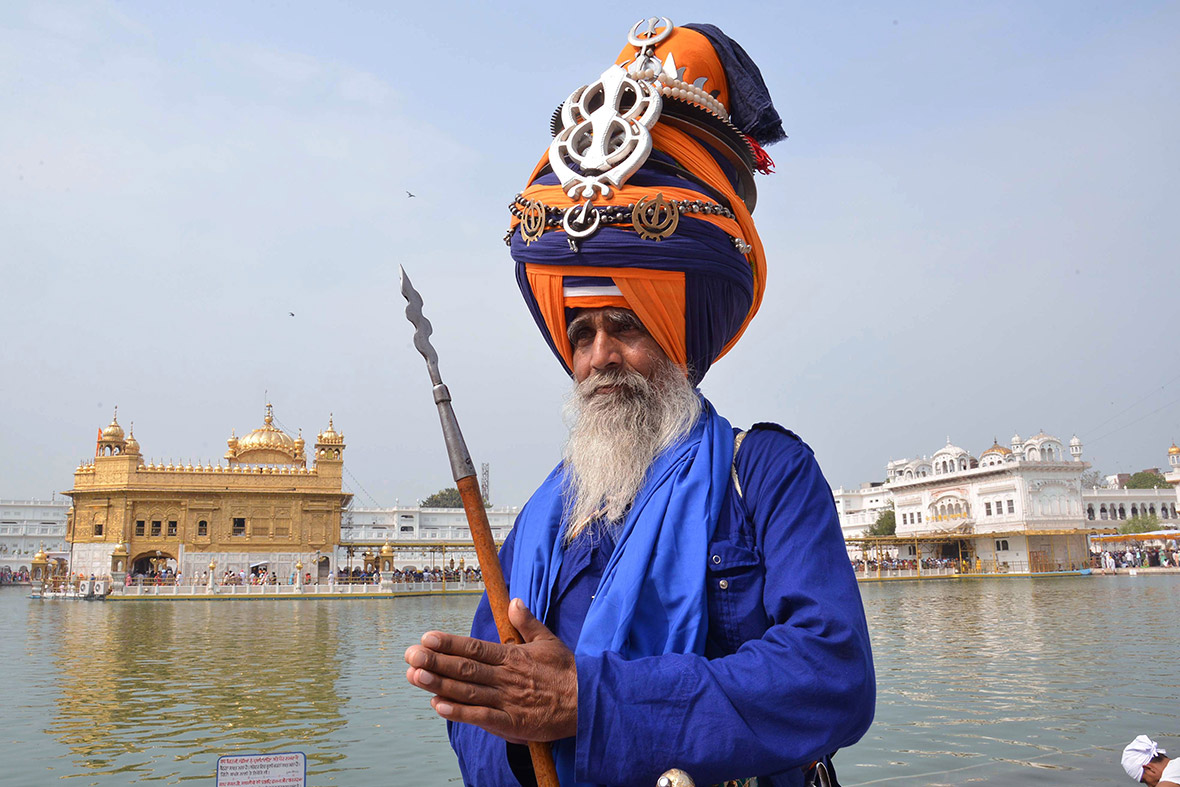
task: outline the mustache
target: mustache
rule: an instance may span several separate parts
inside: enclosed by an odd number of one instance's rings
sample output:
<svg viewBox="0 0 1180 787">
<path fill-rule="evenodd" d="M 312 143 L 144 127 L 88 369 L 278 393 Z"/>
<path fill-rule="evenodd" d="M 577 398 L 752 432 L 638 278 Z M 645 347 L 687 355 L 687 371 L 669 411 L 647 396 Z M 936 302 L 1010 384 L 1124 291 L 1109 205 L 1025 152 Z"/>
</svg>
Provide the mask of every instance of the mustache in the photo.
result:
<svg viewBox="0 0 1180 787">
<path fill-rule="evenodd" d="M 603 388 L 616 388 L 633 395 L 641 395 L 649 392 L 652 387 L 651 382 L 638 371 L 623 369 L 615 369 L 593 372 L 584 380 L 577 384 L 576 391 L 577 396 L 581 401 L 586 401 L 593 397 Z"/>
</svg>

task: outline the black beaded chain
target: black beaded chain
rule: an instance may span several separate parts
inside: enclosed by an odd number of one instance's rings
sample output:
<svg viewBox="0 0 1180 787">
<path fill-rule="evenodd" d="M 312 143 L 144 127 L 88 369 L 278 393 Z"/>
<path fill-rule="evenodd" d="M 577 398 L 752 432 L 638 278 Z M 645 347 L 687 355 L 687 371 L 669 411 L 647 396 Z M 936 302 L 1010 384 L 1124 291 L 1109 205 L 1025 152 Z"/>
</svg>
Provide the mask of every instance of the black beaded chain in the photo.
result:
<svg viewBox="0 0 1180 787">
<path fill-rule="evenodd" d="M 733 220 L 735 216 L 731 210 L 723 205 L 697 200 L 667 200 L 669 204 L 676 205 L 682 215 L 687 213 L 717 215 Z M 612 206 L 592 207 L 591 210 L 598 214 L 602 225 L 621 224 L 631 224 L 634 203 L 623 206 Z M 566 209 L 546 206 L 546 229 L 560 227 Z M 509 208 L 513 216 L 519 219 L 523 218 L 522 207 L 529 206 L 529 201 L 523 198 L 523 194 L 517 194 Z"/>
</svg>

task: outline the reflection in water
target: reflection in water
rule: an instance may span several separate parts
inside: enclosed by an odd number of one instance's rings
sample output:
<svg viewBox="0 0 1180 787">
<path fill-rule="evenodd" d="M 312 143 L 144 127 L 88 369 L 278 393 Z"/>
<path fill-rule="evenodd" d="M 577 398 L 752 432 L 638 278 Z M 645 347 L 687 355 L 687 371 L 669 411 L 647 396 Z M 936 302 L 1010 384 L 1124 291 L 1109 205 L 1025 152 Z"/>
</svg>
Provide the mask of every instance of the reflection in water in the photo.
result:
<svg viewBox="0 0 1180 787">
<path fill-rule="evenodd" d="M 212 782 L 217 756 L 232 754 L 299 750 L 308 756 L 308 785 L 359 785 L 404 783 L 443 784 L 458 781 L 457 767 L 446 741 L 445 725 L 429 707 L 427 696 L 405 683 L 402 653 L 426 629 L 467 630 L 477 597 L 434 599 L 227 601 L 97 603 L 31 600 L 15 589 L 0 594 L 0 663 L 7 665 L 8 718 L 0 728 L 0 784 L 41 784 L 56 779 L 105 787 L 152 783 Z"/>
<path fill-rule="evenodd" d="M 402 653 L 427 628 L 466 631 L 476 598 L 298 601 L 107 602 L 31 601 L 17 591 L 0 592 L 0 652 L 9 713 L 0 731 L 0 784 L 41 784 L 60 777 L 80 785 L 211 783 L 217 755 L 292 750 L 308 755 L 309 786 L 460 782 L 442 722 L 430 709 L 426 695 L 405 683 Z M 880 692 L 876 720 L 864 740 L 835 758 L 844 785 L 1107 784 L 1120 780 L 1119 755 L 1124 744 L 1142 731 L 1180 750 L 1180 666 L 1174 656 L 1176 620 L 1180 619 L 1180 576 L 879 583 L 860 586 L 873 634 Z"/>
<path fill-rule="evenodd" d="M 47 730 L 68 746 L 91 773 L 151 775 L 166 779 L 184 774 L 186 761 L 208 764 L 222 754 L 275 751 L 316 746 L 344 724 L 341 712 L 348 699 L 336 695 L 339 672 L 337 620 L 324 603 L 296 602 L 61 603 L 56 641 L 44 642 L 57 665 L 62 692 Z M 310 769 L 327 767 L 341 756 L 327 747 L 308 757 Z"/>
<path fill-rule="evenodd" d="M 1175 643 L 1174 624 L 1180 613 L 1180 577 L 1021 579 L 868 584 L 860 587 L 869 617 L 878 672 L 877 720 L 864 740 L 837 758 L 845 784 L 961 784 L 968 781 L 995 784 L 1103 784 L 1118 780 L 1120 748 L 1140 731 L 1167 737 L 1178 733 L 1180 669 L 1170 655 Z"/>
</svg>

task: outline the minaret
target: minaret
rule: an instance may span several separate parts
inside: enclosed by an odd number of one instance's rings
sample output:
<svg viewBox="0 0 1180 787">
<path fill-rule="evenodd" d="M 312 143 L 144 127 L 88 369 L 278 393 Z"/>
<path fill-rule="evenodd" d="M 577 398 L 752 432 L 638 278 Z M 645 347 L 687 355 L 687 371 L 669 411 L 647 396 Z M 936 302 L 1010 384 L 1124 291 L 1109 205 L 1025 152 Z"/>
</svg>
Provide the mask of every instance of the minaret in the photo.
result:
<svg viewBox="0 0 1180 787">
<path fill-rule="evenodd" d="M 316 466 L 319 466 L 321 462 L 335 462 L 342 463 L 342 454 L 345 447 L 343 434 L 334 430 L 333 418 L 330 414 L 328 429 L 318 434 L 315 449 Z"/>
<path fill-rule="evenodd" d="M 111 423 L 105 428 L 100 431 L 96 447 L 96 457 L 111 456 L 116 456 L 124 453 L 125 447 L 124 431 L 117 421 L 117 408 L 116 406 Z"/>
<path fill-rule="evenodd" d="M 1082 460 L 1083 445 L 1079 438 L 1075 434 L 1070 441 L 1069 446 L 1069 451 L 1074 462 L 1081 462 Z"/>
</svg>

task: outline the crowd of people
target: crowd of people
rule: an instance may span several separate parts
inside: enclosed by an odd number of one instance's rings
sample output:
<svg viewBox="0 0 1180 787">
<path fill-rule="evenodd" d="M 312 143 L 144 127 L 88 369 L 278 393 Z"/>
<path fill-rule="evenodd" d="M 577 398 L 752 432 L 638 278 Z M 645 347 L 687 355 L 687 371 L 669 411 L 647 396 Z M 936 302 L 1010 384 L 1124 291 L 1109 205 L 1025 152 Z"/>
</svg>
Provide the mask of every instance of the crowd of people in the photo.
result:
<svg viewBox="0 0 1180 787">
<path fill-rule="evenodd" d="M 0 567 L 0 585 L 13 584 L 27 584 L 30 580 L 29 570 L 23 567 L 14 571 L 9 566 Z"/>
<path fill-rule="evenodd" d="M 467 568 L 462 569 L 437 567 L 418 569 L 408 567 L 404 569 L 394 569 L 391 573 L 392 581 L 397 583 L 444 582 L 478 582 L 482 580 L 482 575 L 479 569 Z M 350 569 L 341 569 L 336 573 L 335 581 L 339 583 L 350 583 L 354 584 L 369 583 L 380 583 L 381 572 L 364 570 L 358 567 Z"/>
<path fill-rule="evenodd" d="M 879 568 L 884 571 L 903 570 L 915 571 L 918 567 L 918 561 L 914 559 L 905 559 L 885 558 L 880 560 L 873 558 L 866 560 L 862 558 L 850 560 L 854 570 L 859 573 L 874 572 Z M 922 558 L 921 563 L 922 570 L 928 570 L 954 568 L 959 565 L 959 561 L 948 558 Z"/>
<path fill-rule="evenodd" d="M 1138 568 L 1149 567 L 1172 568 L 1180 567 L 1180 549 L 1173 541 L 1171 549 L 1165 546 L 1155 546 L 1149 547 L 1137 544 L 1130 545 L 1123 549 L 1105 550 L 1094 555 L 1094 567 L 1109 570 L 1116 570 L 1120 568 Z"/>
</svg>

